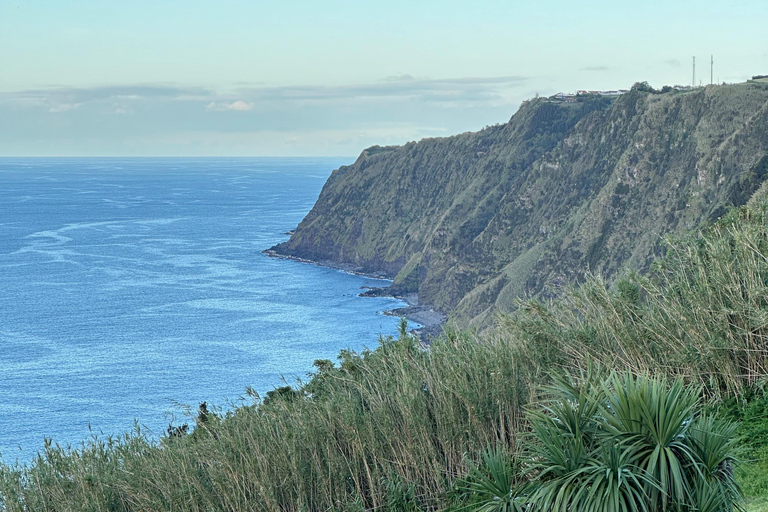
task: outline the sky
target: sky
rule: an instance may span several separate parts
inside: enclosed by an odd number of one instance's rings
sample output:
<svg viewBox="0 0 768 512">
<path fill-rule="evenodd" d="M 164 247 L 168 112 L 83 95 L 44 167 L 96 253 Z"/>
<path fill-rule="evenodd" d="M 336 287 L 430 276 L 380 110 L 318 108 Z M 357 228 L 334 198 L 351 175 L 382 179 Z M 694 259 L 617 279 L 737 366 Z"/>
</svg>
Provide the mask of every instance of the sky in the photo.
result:
<svg viewBox="0 0 768 512">
<path fill-rule="evenodd" d="M 741 82 L 756 74 L 768 74 L 768 2 L 762 0 L 717 1 L 566 1 L 343 0 L 0 0 L 0 156 L 353 156 L 372 145 L 389 145 L 471 131 L 508 120 L 525 100 L 538 95 L 587 90 L 629 89 L 634 82 L 647 81 L 654 87 L 692 83 L 692 56 L 697 58 L 697 82 L 710 83 L 710 56 L 714 55 L 714 81 Z"/>
</svg>

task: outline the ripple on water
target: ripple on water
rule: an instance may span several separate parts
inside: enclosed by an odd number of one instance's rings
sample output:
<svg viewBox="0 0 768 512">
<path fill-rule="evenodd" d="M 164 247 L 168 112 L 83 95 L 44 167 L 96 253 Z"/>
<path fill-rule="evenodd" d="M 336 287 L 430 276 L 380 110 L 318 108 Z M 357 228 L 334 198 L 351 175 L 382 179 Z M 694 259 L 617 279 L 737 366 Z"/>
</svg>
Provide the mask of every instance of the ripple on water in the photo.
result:
<svg viewBox="0 0 768 512">
<path fill-rule="evenodd" d="M 357 297 L 361 286 L 379 286 L 382 282 L 315 266 L 265 257 L 261 251 L 283 240 L 310 209 L 330 171 L 349 159 L 0 159 L 0 204 L 7 205 L 0 230 L 0 375 L 0 395 L 5 414 L 0 415 L 0 451 L 6 460 L 29 460 L 47 436 L 65 444 L 77 444 L 92 432 L 120 433 L 131 429 L 135 418 L 155 432 L 165 431 L 168 412 L 179 414 L 178 404 L 208 403 L 225 405 L 243 395 L 247 385 L 262 393 L 311 371 L 315 358 L 334 359 L 340 349 L 375 346 L 378 334 L 395 334 L 398 320 L 378 313 L 399 305 L 391 299 Z"/>
</svg>

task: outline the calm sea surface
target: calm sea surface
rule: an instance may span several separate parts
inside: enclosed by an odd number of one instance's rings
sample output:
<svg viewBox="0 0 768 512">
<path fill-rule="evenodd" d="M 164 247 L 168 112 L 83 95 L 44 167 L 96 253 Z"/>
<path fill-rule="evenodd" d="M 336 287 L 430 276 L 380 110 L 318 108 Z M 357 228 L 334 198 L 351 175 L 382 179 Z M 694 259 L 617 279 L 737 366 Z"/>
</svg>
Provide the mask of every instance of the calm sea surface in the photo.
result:
<svg viewBox="0 0 768 512">
<path fill-rule="evenodd" d="M 163 433 L 173 414 L 183 422 L 182 403 L 196 408 L 201 400 L 227 408 L 250 386 L 262 393 L 307 374 L 316 358 L 334 359 L 340 349 L 375 347 L 379 334 L 395 334 L 397 320 L 380 313 L 402 304 L 390 298 L 358 298 L 361 286 L 382 286 L 383 282 L 316 266 L 266 257 L 261 251 L 288 238 L 284 233 L 296 226 L 312 206 L 331 170 L 352 159 L 0 159 L 0 164 L 0 453 L 6 462 L 30 460 L 48 437 L 64 445 L 76 445 L 93 433 L 117 434 L 131 430 L 135 419 L 155 433 Z"/>
</svg>

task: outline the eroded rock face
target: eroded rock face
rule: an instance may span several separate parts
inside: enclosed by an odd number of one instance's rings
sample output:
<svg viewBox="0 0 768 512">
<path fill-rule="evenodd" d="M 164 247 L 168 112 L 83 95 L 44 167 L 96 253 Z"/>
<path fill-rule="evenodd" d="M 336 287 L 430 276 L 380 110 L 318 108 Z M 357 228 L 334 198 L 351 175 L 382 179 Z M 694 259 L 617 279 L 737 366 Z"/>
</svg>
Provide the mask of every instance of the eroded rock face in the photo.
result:
<svg viewBox="0 0 768 512">
<path fill-rule="evenodd" d="M 399 293 L 418 292 L 419 302 L 429 304 L 462 322 L 489 323 L 493 312 L 513 309 L 517 297 L 555 293 L 559 286 L 578 280 L 589 269 L 612 277 L 624 267 L 643 269 L 660 250 L 660 237 L 666 233 L 687 229 L 720 215 L 728 205 L 744 204 L 764 181 L 768 170 L 768 87 L 761 84 L 740 84 L 661 94 L 633 91 L 615 99 L 595 98 L 570 104 L 542 98 L 526 102 L 508 123 L 474 133 L 412 142 L 400 147 L 369 147 L 354 163 L 333 172 L 314 207 L 288 241 L 273 248 L 276 253 L 322 262 L 350 265 L 364 272 L 383 272 L 395 279 L 393 289 Z"/>
</svg>

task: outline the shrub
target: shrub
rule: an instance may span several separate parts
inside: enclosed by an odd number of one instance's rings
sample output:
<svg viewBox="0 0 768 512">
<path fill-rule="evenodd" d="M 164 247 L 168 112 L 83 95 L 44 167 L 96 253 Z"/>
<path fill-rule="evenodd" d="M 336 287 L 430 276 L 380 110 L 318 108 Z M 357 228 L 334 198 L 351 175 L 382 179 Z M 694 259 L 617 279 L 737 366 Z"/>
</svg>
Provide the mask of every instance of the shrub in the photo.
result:
<svg viewBox="0 0 768 512">
<path fill-rule="evenodd" d="M 498 452 L 483 453 L 486 470 L 482 478 L 469 478 L 466 487 L 481 499 L 476 511 L 508 510 L 611 512 L 644 512 L 674 510 L 730 511 L 740 502 L 740 492 L 734 478 L 735 424 L 703 413 L 699 389 L 686 386 L 681 379 L 670 382 L 663 378 L 612 374 L 600 380 L 597 372 L 589 371 L 575 382 L 568 376 L 553 376 L 553 384 L 546 389 L 550 397 L 540 408 L 530 412 L 531 435 L 524 444 L 524 462 L 515 466 Z M 530 480 L 524 485 L 524 475 Z"/>
</svg>

